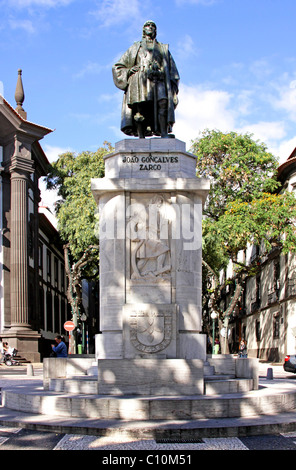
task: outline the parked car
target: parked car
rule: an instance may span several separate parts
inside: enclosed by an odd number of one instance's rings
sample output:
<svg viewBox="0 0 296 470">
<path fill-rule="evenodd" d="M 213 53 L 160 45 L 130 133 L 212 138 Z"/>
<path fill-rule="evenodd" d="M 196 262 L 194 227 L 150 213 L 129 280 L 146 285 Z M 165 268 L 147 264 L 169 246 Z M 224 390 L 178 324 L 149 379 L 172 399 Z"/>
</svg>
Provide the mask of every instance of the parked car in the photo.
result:
<svg viewBox="0 0 296 470">
<path fill-rule="evenodd" d="M 296 373 L 296 355 L 286 355 L 286 358 L 285 356 L 283 367 L 286 372 L 289 372 Z"/>
</svg>

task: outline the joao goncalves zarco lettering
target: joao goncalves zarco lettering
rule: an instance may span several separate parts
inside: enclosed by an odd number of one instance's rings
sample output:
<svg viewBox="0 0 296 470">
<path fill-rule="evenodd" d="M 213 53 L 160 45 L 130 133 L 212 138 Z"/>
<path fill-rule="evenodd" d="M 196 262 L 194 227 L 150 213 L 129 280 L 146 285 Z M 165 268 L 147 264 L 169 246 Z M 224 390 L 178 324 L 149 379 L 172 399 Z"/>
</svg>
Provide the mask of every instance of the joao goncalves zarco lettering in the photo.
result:
<svg viewBox="0 0 296 470">
<path fill-rule="evenodd" d="M 136 156 L 124 156 L 122 159 L 122 163 L 127 164 L 139 164 L 139 171 L 146 170 L 161 170 L 162 164 L 178 163 L 178 156 L 154 156 L 151 155 L 147 156 L 143 156 L 140 158 Z"/>
</svg>

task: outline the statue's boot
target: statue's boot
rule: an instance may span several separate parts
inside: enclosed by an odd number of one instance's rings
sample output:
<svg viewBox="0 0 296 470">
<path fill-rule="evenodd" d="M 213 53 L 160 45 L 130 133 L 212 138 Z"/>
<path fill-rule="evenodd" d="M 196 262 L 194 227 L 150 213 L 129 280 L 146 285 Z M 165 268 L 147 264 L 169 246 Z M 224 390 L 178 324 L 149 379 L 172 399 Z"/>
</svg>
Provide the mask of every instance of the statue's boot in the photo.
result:
<svg viewBox="0 0 296 470">
<path fill-rule="evenodd" d="M 160 129 L 161 137 L 164 138 L 169 138 L 168 132 L 167 117 L 167 111 L 166 109 L 162 109 L 160 108 L 159 110 L 158 117 Z"/>
<path fill-rule="evenodd" d="M 141 138 L 145 138 L 144 126 L 143 123 L 145 119 L 139 112 L 137 112 L 134 117 L 135 122 L 136 122 L 138 137 Z"/>
</svg>

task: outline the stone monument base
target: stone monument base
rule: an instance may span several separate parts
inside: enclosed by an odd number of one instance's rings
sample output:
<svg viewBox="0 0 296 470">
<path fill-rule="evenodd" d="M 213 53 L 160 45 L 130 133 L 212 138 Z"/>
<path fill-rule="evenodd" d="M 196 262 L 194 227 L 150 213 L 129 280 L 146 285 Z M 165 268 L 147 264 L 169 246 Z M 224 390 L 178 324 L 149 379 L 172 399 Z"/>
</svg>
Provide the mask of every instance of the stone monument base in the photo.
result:
<svg viewBox="0 0 296 470">
<path fill-rule="evenodd" d="M 115 359 L 120 360 L 127 359 L 131 359 L 127 350 L 125 359 L 122 354 L 123 346 L 123 335 L 121 331 L 113 331 L 111 332 L 104 332 L 104 334 L 99 334 L 95 335 L 95 355 L 96 361 L 106 359 Z M 189 332 L 178 332 L 178 353 L 180 358 L 189 359 L 199 359 L 206 362 L 206 335 L 201 333 Z M 153 353 L 154 358 L 161 359 L 174 359 L 176 356 L 171 355 L 170 344 L 169 347 L 157 353 Z M 153 359 L 152 354 L 148 354 L 143 351 L 137 350 L 135 358 L 141 359 L 145 359 L 149 358 Z"/>
<path fill-rule="evenodd" d="M 176 139 L 126 139 L 116 143 L 115 151 L 105 156 L 105 177 L 91 180 L 91 188 L 99 212 L 100 266 L 100 323 L 101 333 L 96 335 L 95 369 L 94 376 L 98 375 L 98 393 L 102 395 L 177 396 L 200 395 L 204 394 L 204 363 L 206 359 L 206 335 L 202 333 L 202 209 L 210 188 L 209 180 L 196 177 L 196 156 L 187 152 L 185 143 Z"/>
<path fill-rule="evenodd" d="M 110 395 L 114 396 L 118 395 L 169 396 L 196 395 L 202 395 L 204 392 L 204 362 L 199 359 L 164 359 L 148 358 L 146 359 L 104 359 L 98 360 L 98 393 L 101 395 Z"/>
</svg>

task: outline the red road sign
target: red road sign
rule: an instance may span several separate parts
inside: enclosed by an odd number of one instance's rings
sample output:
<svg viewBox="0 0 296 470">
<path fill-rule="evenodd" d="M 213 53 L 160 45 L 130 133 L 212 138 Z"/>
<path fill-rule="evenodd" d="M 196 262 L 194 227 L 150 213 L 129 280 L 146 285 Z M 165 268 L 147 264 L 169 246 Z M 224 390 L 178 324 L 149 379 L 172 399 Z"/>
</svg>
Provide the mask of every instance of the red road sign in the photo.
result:
<svg viewBox="0 0 296 470">
<path fill-rule="evenodd" d="M 64 324 L 64 329 L 67 331 L 73 331 L 75 329 L 75 325 L 73 321 L 66 321 Z"/>
</svg>

